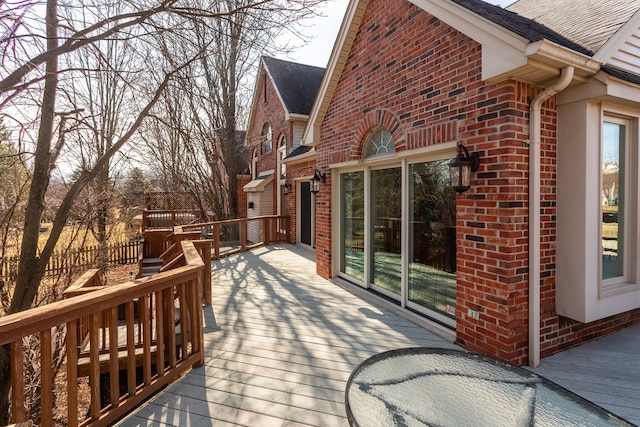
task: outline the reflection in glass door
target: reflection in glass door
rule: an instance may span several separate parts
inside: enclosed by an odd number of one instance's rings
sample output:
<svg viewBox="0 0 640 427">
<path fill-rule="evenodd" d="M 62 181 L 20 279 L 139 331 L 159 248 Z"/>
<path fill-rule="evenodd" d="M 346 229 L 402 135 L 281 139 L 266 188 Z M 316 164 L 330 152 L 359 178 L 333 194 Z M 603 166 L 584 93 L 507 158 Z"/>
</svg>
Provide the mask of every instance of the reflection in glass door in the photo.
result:
<svg viewBox="0 0 640 427">
<path fill-rule="evenodd" d="M 425 308 L 446 318 L 455 319 L 456 289 L 456 231 L 455 227 L 456 201 L 455 194 L 448 183 L 448 172 L 447 161 L 433 161 L 409 165 L 409 173 L 410 231 L 409 229 L 410 247 L 408 295 L 409 302 Z"/>
<path fill-rule="evenodd" d="M 341 183 L 342 205 L 341 213 L 342 233 L 343 237 L 341 245 L 341 272 L 353 278 L 364 281 L 364 212 L 365 208 L 364 199 L 364 171 L 345 173 L 341 175 Z"/>
<path fill-rule="evenodd" d="M 402 269 L 401 254 L 401 205 L 402 171 L 401 167 L 371 171 L 371 248 L 370 252 L 372 269 L 371 283 L 385 293 L 390 293 L 392 297 L 399 296 L 401 292 L 401 273 Z"/>
</svg>

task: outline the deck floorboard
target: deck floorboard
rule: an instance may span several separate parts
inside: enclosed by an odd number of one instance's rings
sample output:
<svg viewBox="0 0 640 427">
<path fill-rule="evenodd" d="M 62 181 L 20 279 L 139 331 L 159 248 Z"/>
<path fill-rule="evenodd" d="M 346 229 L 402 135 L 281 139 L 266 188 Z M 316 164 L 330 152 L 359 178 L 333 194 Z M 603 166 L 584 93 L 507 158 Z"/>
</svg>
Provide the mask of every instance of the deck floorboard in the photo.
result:
<svg viewBox="0 0 640 427">
<path fill-rule="evenodd" d="M 398 314 L 397 307 L 346 289 L 316 275 L 313 253 L 291 246 L 268 246 L 213 262 L 213 306 L 204 308 L 205 336 L 205 365 L 192 371 L 121 422 L 119 426 L 347 426 L 344 404 L 344 391 L 349 375 L 362 361 L 379 352 L 402 347 L 426 347 L 459 348 L 448 341 L 446 334 L 437 334 Z M 543 359 L 541 367 L 532 370 L 636 424 L 640 421 L 640 326 L 604 339 Z"/>
</svg>

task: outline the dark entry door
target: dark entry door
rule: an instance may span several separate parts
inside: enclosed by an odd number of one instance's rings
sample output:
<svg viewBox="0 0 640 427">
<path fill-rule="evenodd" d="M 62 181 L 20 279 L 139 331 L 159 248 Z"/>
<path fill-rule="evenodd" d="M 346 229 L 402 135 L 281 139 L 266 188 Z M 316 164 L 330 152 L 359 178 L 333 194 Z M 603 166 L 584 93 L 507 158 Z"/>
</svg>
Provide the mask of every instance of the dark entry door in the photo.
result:
<svg viewBox="0 0 640 427">
<path fill-rule="evenodd" d="M 307 181 L 300 183 L 300 219 L 299 217 L 300 225 L 300 242 L 307 245 L 312 246 L 312 216 L 311 201 L 310 183 Z"/>
</svg>

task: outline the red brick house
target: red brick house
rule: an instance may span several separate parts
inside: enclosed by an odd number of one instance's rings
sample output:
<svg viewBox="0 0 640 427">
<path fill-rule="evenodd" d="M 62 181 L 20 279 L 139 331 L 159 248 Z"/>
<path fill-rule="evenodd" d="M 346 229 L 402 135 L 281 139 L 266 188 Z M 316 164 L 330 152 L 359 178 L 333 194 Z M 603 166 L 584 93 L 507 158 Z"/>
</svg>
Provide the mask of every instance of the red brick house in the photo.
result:
<svg viewBox="0 0 640 427">
<path fill-rule="evenodd" d="M 343 279 L 370 290 L 454 333 L 456 342 L 470 350 L 514 363 L 536 365 L 542 357 L 640 322 L 640 216 L 638 176 L 640 161 L 640 44 L 633 41 L 638 37 L 640 1 L 610 0 L 591 2 L 521 0 L 506 10 L 475 0 L 352 0 L 349 5 L 304 135 L 303 148 L 315 153 L 315 165 L 308 165 L 307 178 L 315 167 L 327 177 L 315 199 L 317 272 L 323 276 Z M 471 189 L 457 196 L 449 186 L 448 161 L 456 156 L 459 144 L 480 156 L 480 168 L 472 174 Z"/>
<path fill-rule="evenodd" d="M 314 218 L 313 200 L 309 191 L 309 178 L 313 175 L 315 163 L 315 151 L 309 146 L 300 147 L 304 130 L 324 72 L 323 68 L 315 67 L 267 57 L 262 57 L 254 90 L 254 94 L 245 144 L 249 148 L 251 167 L 251 181 L 242 187 L 246 195 L 247 217 L 266 215 L 289 215 L 291 219 L 290 228 L 291 242 L 312 247 Z M 252 234 L 258 234 L 257 230 L 250 229 L 248 238 L 252 241 Z"/>
</svg>

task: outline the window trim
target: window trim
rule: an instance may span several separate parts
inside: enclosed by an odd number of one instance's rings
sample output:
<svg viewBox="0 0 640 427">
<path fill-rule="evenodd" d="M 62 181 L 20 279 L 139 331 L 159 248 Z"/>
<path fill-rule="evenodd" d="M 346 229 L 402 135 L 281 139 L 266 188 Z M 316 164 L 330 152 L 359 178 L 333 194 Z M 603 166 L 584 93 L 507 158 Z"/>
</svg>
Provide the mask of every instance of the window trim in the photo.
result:
<svg viewBox="0 0 640 427">
<path fill-rule="evenodd" d="M 584 323 L 592 322 L 640 308 L 640 216 L 639 204 L 640 190 L 634 183 L 640 182 L 637 167 L 640 163 L 638 146 L 640 142 L 640 110 L 597 100 L 584 99 L 570 103 L 558 105 L 557 164 L 556 187 L 557 193 L 556 242 L 555 296 L 557 314 Z M 628 279 L 620 283 L 602 285 L 602 230 L 602 171 L 602 139 L 603 123 L 609 116 L 629 120 L 628 151 L 627 219 L 626 240 L 629 246 L 626 251 L 629 262 Z"/>
</svg>

